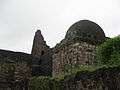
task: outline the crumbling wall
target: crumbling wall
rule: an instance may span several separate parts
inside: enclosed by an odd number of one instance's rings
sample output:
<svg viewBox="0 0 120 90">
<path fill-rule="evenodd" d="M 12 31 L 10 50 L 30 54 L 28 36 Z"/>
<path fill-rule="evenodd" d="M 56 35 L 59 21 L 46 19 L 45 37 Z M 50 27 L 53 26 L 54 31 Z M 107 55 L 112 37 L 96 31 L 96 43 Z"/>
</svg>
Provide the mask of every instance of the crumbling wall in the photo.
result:
<svg viewBox="0 0 120 90">
<path fill-rule="evenodd" d="M 69 70 L 76 67 L 76 66 L 81 65 L 90 65 L 92 64 L 94 59 L 95 59 L 95 50 L 96 46 L 85 42 L 80 41 L 78 42 L 72 42 L 69 44 L 68 44 L 61 46 L 60 45 L 55 47 L 53 50 L 54 50 L 53 53 L 53 76 L 57 76 L 56 75 L 68 72 L 68 70 Z"/>
<path fill-rule="evenodd" d="M 99 69 L 98 69 L 94 71 L 86 71 L 86 70 L 81 72 L 77 72 L 76 74 L 68 76 L 66 76 L 60 80 L 55 78 L 53 79 L 52 77 L 52 79 L 45 77 L 38 77 L 37 79 L 37 77 L 30 80 L 29 86 L 29 90 L 120 90 L 120 66 L 116 66 L 118 67 L 106 67 Z"/>
<path fill-rule="evenodd" d="M 18 52 L 14 52 L 10 51 L 0 50 L 0 90 L 27 90 L 28 84 L 27 86 L 30 76 L 31 78 L 31 68 L 32 70 L 31 66 L 32 56 L 28 54 Z"/>
<path fill-rule="evenodd" d="M 34 58 L 32 61 L 32 66 L 33 70 L 32 68 L 32 74 L 33 76 L 44 75 L 45 76 L 52 75 L 52 53 L 51 49 L 46 43 L 46 41 L 45 41 L 43 36 L 42 35 L 40 30 L 37 30 L 34 37 L 33 45 L 32 49 L 31 54 Z"/>
<path fill-rule="evenodd" d="M 93 72 L 87 72 L 77 73 L 74 78 L 69 79 L 71 80 L 66 81 L 61 84 L 64 89 L 65 90 L 120 90 L 120 67 L 115 67 L 113 68 L 104 68 L 97 70 Z"/>
<path fill-rule="evenodd" d="M 73 24 L 68 30 L 64 39 L 58 44 L 53 48 L 53 76 L 64 73 L 69 72 L 68 70 L 69 70 L 78 66 L 79 65 L 91 65 L 95 59 L 95 49 L 97 45 L 103 43 L 105 39 L 105 34 L 101 27 L 97 24 L 91 21 L 87 20 L 82 20 Z"/>
</svg>

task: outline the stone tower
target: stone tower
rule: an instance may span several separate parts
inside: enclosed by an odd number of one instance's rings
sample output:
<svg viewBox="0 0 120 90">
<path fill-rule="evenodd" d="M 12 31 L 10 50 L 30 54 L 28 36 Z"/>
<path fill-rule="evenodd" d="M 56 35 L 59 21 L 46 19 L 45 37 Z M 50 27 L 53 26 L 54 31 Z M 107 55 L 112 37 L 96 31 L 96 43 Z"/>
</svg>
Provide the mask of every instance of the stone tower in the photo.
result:
<svg viewBox="0 0 120 90">
<path fill-rule="evenodd" d="M 45 41 L 43 36 L 42 35 L 40 30 L 37 30 L 34 37 L 33 45 L 31 53 L 34 58 L 32 62 L 33 64 L 32 63 L 33 67 L 32 71 L 33 69 L 33 75 L 51 75 L 52 71 L 52 53 L 51 49 L 46 43 L 46 41 Z"/>
<path fill-rule="evenodd" d="M 46 53 L 49 48 L 46 44 L 46 42 L 45 42 L 40 30 L 37 30 L 35 34 L 34 41 L 33 40 L 33 45 L 31 54 L 34 56 L 39 58 L 45 54 L 46 54 Z"/>
<path fill-rule="evenodd" d="M 79 65 L 91 65 L 95 59 L 95 50 L 97 45 L 101 43 L 105 40 L 105 35 L 101 27 L 97 24 L 91 21 L 87 20 L 82 20 L 78 22 L 77 22 L 70 27 L 66 34 L 65 38 L 58 44 L 53 48 L 53 76 L 55 76 L 64 73 L 68 72 L 73 68 L 77 67 Z"/>
</svg>

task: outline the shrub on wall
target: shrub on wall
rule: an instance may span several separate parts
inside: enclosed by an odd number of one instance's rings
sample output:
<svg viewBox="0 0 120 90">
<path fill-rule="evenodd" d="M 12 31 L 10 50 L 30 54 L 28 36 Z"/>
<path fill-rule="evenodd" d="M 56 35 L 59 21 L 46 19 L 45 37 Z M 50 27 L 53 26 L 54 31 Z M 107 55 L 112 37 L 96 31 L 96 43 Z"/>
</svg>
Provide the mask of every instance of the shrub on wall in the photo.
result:
<svg viewBox="0 0 120 90">
<path fill-rule="evenodd" d="M 120 65 L 120 36 L 117 36 L 117 37 L 110 39 L 106 40 L 106 42 L 105 42 L 99 46 L 97 48 L 97 62 L 96 60 L 97 64 L 115 65 Z"/>
<path fill-rule="evenodd" d="M 32 77 L 29 82 L 29 87 L 28 85 L 29 89 L 27 90 L 64 90 L 65 87 L 68 87 L 68 89 L 67 90 L 69 90 L 69 89 L 70 88 L 72 88 L 68 86 L 68 84 L 70 80 L 74 81 L 77 76 L 80 75 L 83 77 L 84 77 L 83 75 L 85 72 L 87 76 L 89 74 L 87 73 L 95 72 L 100 69 L 104 70 L 108 68 L 111 68 L 106 65 L 98 67 L 84 65 L 80 65 L 79 68 L 76 69 L 71 72 L 71 74 L 65 75 L 59 75 L 55 77 L 51 77 L 43 76 Z M 75 89 L 70 89 L 70 90 L 74 90 Z M 93 77 L 90 78 L 93 79 Z"/>
<path fill-rule="evenodd" d="M 39 76 L 37 77 L 32 77 L 29 82 L 29 90 L 62 90 L 60 86 L 61 86 L 60 84 L 60 80 L 61 82 L 62 78 L 55 78 L 44 76 Z"/>
<path fill-rule="evenodd" d="M 49 77 L 41 76 L 39 77 L 32 77 L 29 83 L 29 90 L 50 90 L 49 85 Z"/>
</svg>

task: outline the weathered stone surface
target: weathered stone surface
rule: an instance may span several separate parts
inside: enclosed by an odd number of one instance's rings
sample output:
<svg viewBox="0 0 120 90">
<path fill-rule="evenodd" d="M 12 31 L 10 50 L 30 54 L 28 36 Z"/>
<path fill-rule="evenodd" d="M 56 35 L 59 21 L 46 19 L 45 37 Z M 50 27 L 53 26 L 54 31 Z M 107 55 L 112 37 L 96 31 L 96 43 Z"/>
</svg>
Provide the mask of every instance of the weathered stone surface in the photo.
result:
<svg viewBox="0 0 120 90">
<path fill-rule="evenodd" d="M 88 20 L 82 20 L 72 25 L 67 32 L 65 38 L 58 44 L 53 48 L 53 74 L 54 76 L 60 74 L 67 72 L 68 70 L 75 67 L 79 65 L 85 64 L 88 65 L 92 65 L 95 59 L 95 50 L 97 45 L 101 43 L 105 40 L 105 36 L 104 32 L 100 26 L 93 22 Z"/>
<path fill-rule="evenodd" d="M 32 68 L 33 66 L 32 71 L 32 75 L 51 75 L 52 73 L 52 53 L 51 48 L 45 43 L 47 42 L 45 42 L 40 30 L 37 30 L 36 34 L 35 32 L 35 37 L 34 38 L 32 52 L 31 53 L 34 58 L 32 61 Z"/>
<path fill-rule="evenodd" d="M 0 90 L 4 89 L 13 90 L 23 90 L 28 87 L 26 87 L 27 82 L 32 72 L 32 75 L 42 75 L 47 76 L 52 74 L 52 70 L 53 72 L 53 77 L 62 73 L 66 73 L 69 70 L 77 66 L 82 64 L 91 65 L 95 59 L 95 50 L 97 45 L 101 43 L 105 40 L 105 35 L 103 31 L 100 26 L 93 22 L 86 20 L 82 20 L 72 25 L 69 29 L 64 39 L 52 49 L 47 45 L 42 35 L 40 30 L 37 31 L 34 38 L 32 50 L 31 55 L 23 53 L 14 52 L 2 50 L 0 50 Z M 85 84 L 83 79 L 79 79 L 79 80 L 75 78 L 75 81 L 65 82 L 64 81 L 63 85 L 65 89 L 64 90 L 113 90 L 113 88 L 108 89 L 108 87 L 104 89 L 103 88 L 103 86 L 101 86 L 104 82 L 98 82 L 96 80 L 94 84 L 94 80 L 85 78 L 85 80 L 87 80 Z M 99 83 L 100 83 L 100 88 L 95 89 L 95 88 L 90 89 L 91 87 L 93 85 L 99 85 Z M 116 90 L 120 90 L 118 89 L 116 88 Z M 112 81 L 110 82 L 115 82 L 113 81 Z M 85 76 L 87 73 L 84 75 Z"/>
<path fill-rule="evenodd" d="M 30 81 L 29 86 L 30 90 L 120 90 L 120 66 L 116 66 L 118 67 L 105 67 L 98 69 L 94 71 L 89 71 L 85 70 L 80 72 L 80 71 L 75 74 L 65 76 L 64 78 L 62 77 L 61 79 L 61 77 L 57 79 L 58 78 L 51 79 L 47 77 L 38 77 L 30 79 Z"/>
<path fill-rule="evenodd" d="M 22 90 L 27 89 L 27 83 L 29 79 L 31 76 L 31 70 L 32 56 L 28 54 L 18 52 L 14 52 L 10 51 L 0 50 L 0 90 L 4 90 L 2 89 L 9 90 L 13 89 L 18 90 Z"/>
<path fill-rule="evenodd" d="M 112 68 L 104 69 L 104 68 L 97 70 L 93 72 L 83 72 L 76 74 L 76 76 L 75 77 L 70 79 L 66 81 L 61 82 L 61 88 L 62 86 L 61 90 L 63 89 L 64 90 L 120 90 L 120 67 L 114 67 Z"/>
<path fill-rule="evenodd" d="M 40 30 L 37 30 L 36 34 L 35 32 L 35 37 L 34 38 L 32 50 L 31 54 L 35 57 L 39 58 L 45 54 L 46 54 L 49 48 L 46 44 L 46 42 L 45 42 Z"/>
<path fill-rule="evenodd" d="M 89 44 L 85 42 L 76 42 L 72 43 L 69 45 L 62 46 L 61 48 L 58 47 L 54 48 L 53 53 L 54 51 L 53 58 L 53 76 L 67 72 L 68 70 L 74 68 L 79 65 L 92 65 L 93 63 L 94 58 L 95 60 L 95 50 L 96 46 L 91 44 Z"/>
<path fill-rule="evenodd" d="M 51 76 L 52 74 L 52 55 L 48 56 L 47 54 L 47 56 L 45 55 L 43 56 L 40 57 L 42 58 L 38 58 L 34 57 L 32 61 L 32 75 L 35 76 L 40 76 L 38 75 L 47 76 Z"/>
<path fill-rule="evenodd" d="M 105 36 L 104 32 L 101 27 L 97 24 L 91 21 L 87 20 L 83 20 L 79 21 L 72 25 L 69 29 L 66 34 L 65 39 L 70 40 L 70 39 L 79 38 L 84 41 L 89 43 L 96 44 L 100 43 L 105 40 Z"/>
</svg>

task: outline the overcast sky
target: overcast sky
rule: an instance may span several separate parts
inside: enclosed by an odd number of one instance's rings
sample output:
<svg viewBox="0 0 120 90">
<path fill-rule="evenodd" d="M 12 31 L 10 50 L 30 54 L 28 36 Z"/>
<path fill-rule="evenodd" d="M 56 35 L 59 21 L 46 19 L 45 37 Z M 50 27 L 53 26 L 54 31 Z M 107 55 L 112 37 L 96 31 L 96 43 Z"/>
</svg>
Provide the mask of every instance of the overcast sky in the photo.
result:
<svg viewBox="0 0 120 90">
<path fill-rule="evenodd" d="M 83 19 L 87 19 L 95 22 L 99 24 L 103 29 L 106 35 L 106 36 L 111 37 L 117 36 L 120 32 L 120 0 L 0 0 L 0 49 L 3 49 L 15 51 L 30 53 L 31 51 L 34 34 L 37 29 L 41 29 L 43 35 L 48 45 L 51 47 L 55 46 L 57 42 L 58 43 L 64 38 L 65 34 L 65 33 L 72 24 L 78 21 Z"/>
</svg>

